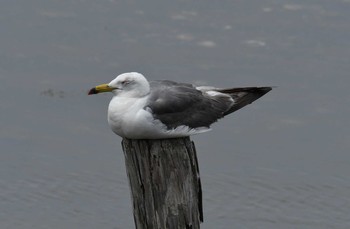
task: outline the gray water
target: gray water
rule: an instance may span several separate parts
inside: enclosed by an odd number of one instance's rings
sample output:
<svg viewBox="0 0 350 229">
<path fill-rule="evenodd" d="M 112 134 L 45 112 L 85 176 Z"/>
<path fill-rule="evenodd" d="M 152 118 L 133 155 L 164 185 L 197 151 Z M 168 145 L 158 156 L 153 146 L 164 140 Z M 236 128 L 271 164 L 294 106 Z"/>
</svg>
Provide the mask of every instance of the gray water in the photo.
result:
<svg viewBox="0 0 350 229">
<path fill-rule="evenodd" d="M 214 124 L 212 132 L 192 137 L 197 148 L 204 195 L 204 222 L 201 228 L 305 228 L 309 229 L 350 228 L 350 136 L 349 109 L 350 97 L 348 91 L 350 83 L 350 0 L 316 0 L 190 1 L 165 1 L 69 0 L 1 0 L 0 5 L 0 112 L 0 228 L 13 229 L 59 229 L 134 228 L 129 190 L 120 143 L 121 139 L 110 131 L 106 119 L 106 110 L 111 95 L 86 96 L 87 90 L 100 83 L 107 83 L 118 74 L 129 71 L 139 71 L 150 79 L 166 79 L 220 87 L 249 86 L 279 86 L 255 103 Z"/>
</svg>

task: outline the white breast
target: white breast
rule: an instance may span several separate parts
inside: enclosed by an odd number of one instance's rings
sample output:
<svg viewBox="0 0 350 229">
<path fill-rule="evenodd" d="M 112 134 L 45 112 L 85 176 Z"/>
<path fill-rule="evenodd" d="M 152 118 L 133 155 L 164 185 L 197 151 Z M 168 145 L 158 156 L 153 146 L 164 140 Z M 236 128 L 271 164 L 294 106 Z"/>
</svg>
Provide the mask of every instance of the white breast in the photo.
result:
<svg viewBox="0 0 350 229">
<path fill-rule="evenodd" d="M 194 134 L 205 132 L 211 129 L 205 128 L 191 129 L 186 126 L 180 126 L 172 130 L 168 130 L 165 125 L 158 120 L 155 120 L 152 115 L 152 111 L 149 109 L 143 109 L 146 104 L 147 98 L 132 98 L 120 97 L 114 96 L 109 104 L 108 113 L 108 122 L 113 132 L 122 137 L 125 137 L 131 139 L 155 139 L 168 138 L 188 136 Z"/>
<path fill-rule="evenodd" d="M 162 136 L 166 130 L 166 127 L 159 121 L 153 119 L 152 114 L 148 111 L 144 109 L 146 102 L 146 98 L 130 98 L 120 97 L 114 96 L 109 104 L 108 113 L 108 122 L 113 132 L 122 137 L 133 139 L 151 138 L 149 137 L 153 135 L 153 138 L 162 138 Z"/>
</svg>

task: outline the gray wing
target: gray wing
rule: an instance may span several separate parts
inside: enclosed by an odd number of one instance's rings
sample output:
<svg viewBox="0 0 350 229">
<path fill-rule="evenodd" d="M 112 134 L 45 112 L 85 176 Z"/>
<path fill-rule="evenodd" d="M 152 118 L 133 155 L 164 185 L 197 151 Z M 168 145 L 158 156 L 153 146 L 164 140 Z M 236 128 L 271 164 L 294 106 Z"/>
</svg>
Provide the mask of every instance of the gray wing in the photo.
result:
<svg viewBox="0 0 350 229">
<path fill-rule="evenodd" d="M 181 125 L 189 126 L 191 128 L 208 127 L 219 119 L 223 117 L 226 112 L 228 112 L 234 103 L 231 97 L 224 94 L 217 96 L 210 96 L 204 92 L 198 90 L 190 84 L 186 84 L 169 81 L 150 81 L 151 89 L 151 93 L 148 101 L 148 105 L 144 109 L 150 108 L 154 117 L 162 122 L 170 129 L 175 128 Z"/>
</svg>

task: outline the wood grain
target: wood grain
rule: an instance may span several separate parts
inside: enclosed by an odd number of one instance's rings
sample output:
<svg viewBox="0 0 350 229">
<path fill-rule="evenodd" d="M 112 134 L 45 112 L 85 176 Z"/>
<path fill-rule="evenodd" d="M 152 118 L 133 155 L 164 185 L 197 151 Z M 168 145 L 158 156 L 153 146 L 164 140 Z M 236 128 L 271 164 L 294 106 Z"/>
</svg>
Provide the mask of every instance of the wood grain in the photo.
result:
<svg viewBox="0 0 350 229">
<path fill-rule="evenodd" d="M 203 220 L 202 201 L 202 194 L 198 163 L 195 147 L 188 136 L 185 138 L 150 140 L 132 140 L 124 138 L 122 142 L 128 178 L 131 190 L 131 194 L 133 205 L 134 220 L 137 229 L 144 229 L 148 228 L 161 229 L 167 228 L 172 229 L 178 229 L 190 228 L 195 229 L 200 228 L 200 224 Z"/>
</svg>

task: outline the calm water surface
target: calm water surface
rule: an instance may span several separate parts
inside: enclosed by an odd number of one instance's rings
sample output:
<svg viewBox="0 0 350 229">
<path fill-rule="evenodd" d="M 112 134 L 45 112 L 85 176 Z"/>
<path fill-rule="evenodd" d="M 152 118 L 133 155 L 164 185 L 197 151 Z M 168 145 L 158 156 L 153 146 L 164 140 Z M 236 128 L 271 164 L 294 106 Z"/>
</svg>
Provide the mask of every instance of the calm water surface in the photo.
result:
<svg viewBox="0 0 350 229">
<path fill-rule="evenodd" d="M 0 121 L 0 228 L 19 229 L 73 228 L 80 229 L 111 228 L 134 228 L 129 190 L 119 138 L 110 131 L 106 119 L 106 110 L 111 95 L 86 96 L 87 90 L 97 84 L 106 83 L 122 72 L 139 71 L 150 79 L 165 79 L 224 87 L 235 86 L 279 86 L 255 103 L 215 124 L 212 132 L 192 137 L 197 148 L 204 193 L 204 222 L 201 228 L 305 228 L 309 229 L 350 228 L 350 134 L 349 109 L 350 97 L 348 91 L 350 83 L 350 0 L 276 1 L 272 0 L 234 1 L 176 1 L 168 2 L 158 1 L 146 2 L 107 0 L 23 0 L 15 1 L 5 0 L 0 2 L 0 81 Z"/>
</svg>

